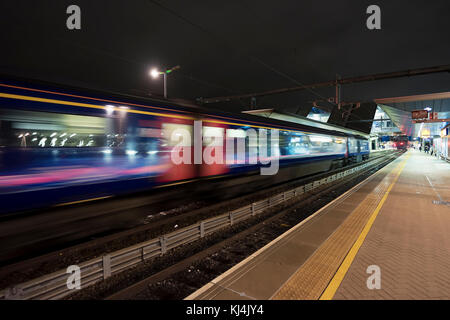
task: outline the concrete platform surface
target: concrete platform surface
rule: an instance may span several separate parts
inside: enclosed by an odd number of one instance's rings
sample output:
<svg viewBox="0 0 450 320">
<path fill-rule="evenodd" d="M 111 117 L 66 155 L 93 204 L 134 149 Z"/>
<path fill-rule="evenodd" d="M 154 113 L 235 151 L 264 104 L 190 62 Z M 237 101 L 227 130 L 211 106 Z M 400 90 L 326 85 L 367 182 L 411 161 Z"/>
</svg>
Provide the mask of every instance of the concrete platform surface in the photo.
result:
<svg viewBox="0 0 450 320">
<path fill-rule="evenodd" d="M 410 150 L 387 166 L 285 233 L 191 295 L 186 299 L 450 299 L 450 164 L 414 150 Z"/>
<path fill-rule="evenodd" d="M 411 149 L 410 156 L 404 169 L 389 195 L 365 240 L 358 252 L 335 294 L 333 299 L 450 299 L 450 164 L 426 154 Z M 368 289 L 367 280 L 371 275 L 375 275 L 374 271 L 367 272 L 368 266 L 379 266 L 380 289 Z M 372 286 L 375 280 L 371 279 Z"/>
</svg>

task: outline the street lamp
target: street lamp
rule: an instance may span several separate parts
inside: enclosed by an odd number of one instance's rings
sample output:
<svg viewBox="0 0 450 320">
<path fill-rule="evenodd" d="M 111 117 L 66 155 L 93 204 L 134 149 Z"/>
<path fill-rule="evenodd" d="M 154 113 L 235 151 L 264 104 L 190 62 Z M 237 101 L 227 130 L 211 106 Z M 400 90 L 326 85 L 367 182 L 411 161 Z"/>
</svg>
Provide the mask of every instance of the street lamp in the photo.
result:
<svg viewBox="0 0 450 320">
<path fill-rule="evenodd" d="M 167 75 L 173 71 L 177 70 L 181 67 L 178 65 L 170 69 L 168 69 L 164 71 L 159 71 L 155 68 L 150 71 L 150 76 L 155 79 L 159 77 L 159 75 L 163 74 L 164 88 L 164 98 L 167 98 L 167 81 L 166 79 Z"/>
</svg>

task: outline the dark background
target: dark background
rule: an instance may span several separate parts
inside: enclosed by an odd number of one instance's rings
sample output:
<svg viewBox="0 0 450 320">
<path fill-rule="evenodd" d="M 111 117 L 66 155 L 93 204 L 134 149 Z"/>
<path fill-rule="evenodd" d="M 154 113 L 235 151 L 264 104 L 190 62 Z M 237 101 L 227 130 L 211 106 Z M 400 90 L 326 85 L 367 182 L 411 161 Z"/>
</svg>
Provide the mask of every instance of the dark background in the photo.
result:
<svg viewBox="0 0 450 320">
<path fill-rule="evenodd" d="M 432 66 L 450 63 L 450 1 L 341 1 L 299 1 L 233 0 L 225 1 L 203 0 L 186 1 L 140 0 L 121 1 L 101 0 L 42 1 L 2 0 L 0 6 L 1 47 L 0 52 L 0 72 L 90 88 L 103 89 L 140 95 L 162 95 L 162 80 L 153 80 L 148 75 L 149 68 L 180 65 L 181 69 L 168 77 L 168 96 L 187 99 L 245 93 L 331 80 L 338 74 L 344 77 Z M 368 101 L 375 98 L 446 91 L 450 88 L 450 73 L 445 73 L 418 77 L 388 80 L 344 86 L 341 99 L 349 101 Z M 334 88 L 257 98 L 258 107 L 275 107 L 294 112 L 314 100 L 334 95 Z M 366 27 L 366 7 L 374 3 L 381 7 L 381 30 L 370 31 Z M 81 30 L 70 31 L 66 27 L 66 9 L 71 3 L 81 7 Z M 232 111 L 247 108 L 249 104 L 247 100 L 218 106 Z"/>
</svg>

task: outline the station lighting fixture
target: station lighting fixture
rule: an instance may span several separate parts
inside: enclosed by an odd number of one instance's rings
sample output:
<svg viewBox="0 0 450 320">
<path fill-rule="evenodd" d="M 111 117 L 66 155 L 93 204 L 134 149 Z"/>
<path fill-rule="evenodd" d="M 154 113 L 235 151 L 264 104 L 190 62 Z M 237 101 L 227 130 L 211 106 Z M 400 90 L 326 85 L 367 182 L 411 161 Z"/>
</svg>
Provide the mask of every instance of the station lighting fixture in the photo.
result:
<svg viewBox="0 0 450 320">
<path fill-rule="evenodd" d="M 156 79 L 157 78 L 159 77 L 160 73 L 157 69 L 152 69 L 150 73 L 151 76 Z"/>
<path fill-rule="evenodd" d="M 164 88 L 164 98 L 167 98 L 167 75 L 176 70 L 180 69 L 180 66 L 178 65 L 176 66 L 171 68 L 164 71 L 159 71 L 158 69 L 154 68 L 149 72 L 150 76 L 155 79 L 159 77 L 159 75 L 163 74 Z"/>
</svg>

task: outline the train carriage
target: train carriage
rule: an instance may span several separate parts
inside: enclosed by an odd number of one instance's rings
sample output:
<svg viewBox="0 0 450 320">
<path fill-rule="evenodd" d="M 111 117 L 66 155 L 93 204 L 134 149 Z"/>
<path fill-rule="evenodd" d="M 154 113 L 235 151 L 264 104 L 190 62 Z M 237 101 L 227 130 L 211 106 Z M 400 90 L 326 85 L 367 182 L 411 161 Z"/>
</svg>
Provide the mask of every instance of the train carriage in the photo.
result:
<svg viewBox="0 0 450 320">
<path fill-rule="evenodd" d="M 244 114 L 236 114 L 207 110 L 195 106 L 75 88 L 63 87 L 41 82 L 3 77 L 0 82 L 0 198 L 2 205 L 0 212 L 20 211 L 79 201 L 89 198 L 100 198 L 146 190 L 159 186 L 220 176 L 216 183 L 217 188 L 230 185 L 230 181 L 221 183 L 232 176 L 247 176 L 257 188 L 324 171 L 367 158 L 369 151 L 367 140 L 340 132 L 327 130 Z M 269 176 L 260 175 L 260 170 L 274 160 L 279 161 L 279 169 L 275 175 Z M 262 155 L 258 140 L 251 138 L 266 132 L 268 146 L 267 152 Z M 202 158 L 206 153 L 213 157 L 223 154 L 223 161 L 208 163 Z M 196 146 L 193 137 L 200 124 L 201 146 Z M 184 140 L 175 138 L 181 132 L 190 132 L 190 138 Z M 178 163 L 172 160 L 175 151 L 178 157 L 191 160 Z M 201 162 L 195 161 L 196 152 L 201 154 Z M 250 186 L 240 180 L 239 184 L 242 188 Z M 211 188 L 212 182 L 206 182 L 206 189 Z"/>
</svg>

